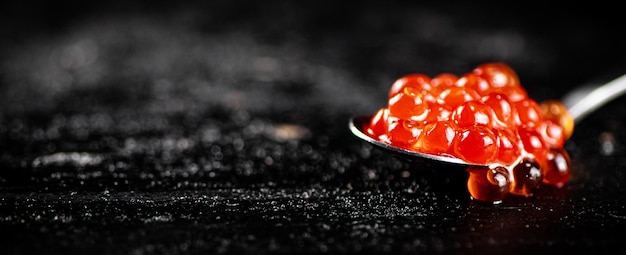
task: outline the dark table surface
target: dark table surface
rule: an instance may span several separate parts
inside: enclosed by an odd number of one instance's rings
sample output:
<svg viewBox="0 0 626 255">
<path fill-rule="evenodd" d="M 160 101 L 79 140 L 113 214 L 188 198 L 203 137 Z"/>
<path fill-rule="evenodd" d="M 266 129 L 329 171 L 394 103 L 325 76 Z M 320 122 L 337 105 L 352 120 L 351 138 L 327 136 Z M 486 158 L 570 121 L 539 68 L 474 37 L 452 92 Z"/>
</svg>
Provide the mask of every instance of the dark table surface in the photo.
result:
<svg viewBox="0 0 626 255">
<path fill-rule="evenodd" d="M 405 73 L 466 73 L 482 62 L 505 62 L 515 69 L 529 94 L 538 101 L 557 98 L 575 87 L 616 77 L 626 72 L 626 49 L 617 7 L 534 6 L 492 2 L 455 3 L 365 2 L 352 4 L 329 1 L 219 1 L 174 3 L 160 2 L 59 2 L 28 1 L 8 3 L 2 11 L 0 64 L 0 227 L 2 254 L 71 254 L 356 253 L 418 254 L 423 253 L 538 254 L 589 252 L 625 254 L 626 226 L 626 99 L 618 98 L 580 122 L 565 146 L 572 158 L 572 178 L 563 188 L 542 186 L 532 198 L 508 196 L 502 204 L 490 205 L 471 201 L 465 185 L 465 172 L 454 169 L 434 169 L 400 160 L 353 137 L 347 127 L 350 116 L 372 113 L 385 104 L 387 90 L 394 80 Z"/>
</svg>

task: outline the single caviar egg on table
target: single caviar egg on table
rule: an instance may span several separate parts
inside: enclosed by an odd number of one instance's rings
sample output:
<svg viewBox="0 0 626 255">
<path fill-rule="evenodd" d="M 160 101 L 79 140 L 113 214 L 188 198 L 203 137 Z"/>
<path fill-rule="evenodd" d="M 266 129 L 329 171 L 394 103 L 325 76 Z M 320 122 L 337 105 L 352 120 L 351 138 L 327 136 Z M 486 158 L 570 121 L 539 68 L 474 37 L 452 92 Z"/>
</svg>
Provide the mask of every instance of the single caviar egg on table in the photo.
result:
<svg viewBox="0 0 626 255">
<path fill-rule="evenodd" d="M 539 103 L 528 96 L 515 71 L 505 63 L 486 63 L 461 76 L 449 73 L 442 73 L 432 78 L 424 74 L 414 73 L 398 78 L 391 86 L 388 96 L 388 104 L 374 115 L 364 129 L 370 137 L 399 148 L 439 156 L 458 158 L 471 165 L 467 170 L 469 174 L 467 185 L 471 197 L 476 200 L 496 203 L 502 201 L 506 195 L 532 196 L 541 184 L 562 187 L 570 178 L 570 158 L 563 145 L 573 132 L 574 121 L 561 101 L 551 100 Z"/>
</svg>

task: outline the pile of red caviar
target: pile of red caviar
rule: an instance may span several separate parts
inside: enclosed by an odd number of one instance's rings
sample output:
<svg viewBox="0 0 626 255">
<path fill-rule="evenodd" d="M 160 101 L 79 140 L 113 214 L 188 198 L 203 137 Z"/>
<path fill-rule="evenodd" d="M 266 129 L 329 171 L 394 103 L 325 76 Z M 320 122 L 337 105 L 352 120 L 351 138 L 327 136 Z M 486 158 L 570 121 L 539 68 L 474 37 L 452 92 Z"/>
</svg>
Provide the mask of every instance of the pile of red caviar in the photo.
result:
<svg viewBox="0 0 626 255">
<path fill-rule="evenodd" d="M 476 166 L 469 167 L 468 190 L 472 198 L 480 201 L 501 202 L 507 194 L 530 196 L 543 183 L 559 187 L 565 184 L 570 176 L 570 158 L 563 145 L 573 132 L 574 121 L 561 101 L 553 100 L 538 103 L 528 96 L 514 70 L 505 63 L 485 63 L 460 76 L 450 73 L 443 73 L 433 77 L 418 73 L 405 75 L 394 82 L 389 91 L 387 106 L 378 110 L 364 129 L 368 135 L 382 142 L 404 149 L 434 155 L 457 158 Z"/>
</svg>

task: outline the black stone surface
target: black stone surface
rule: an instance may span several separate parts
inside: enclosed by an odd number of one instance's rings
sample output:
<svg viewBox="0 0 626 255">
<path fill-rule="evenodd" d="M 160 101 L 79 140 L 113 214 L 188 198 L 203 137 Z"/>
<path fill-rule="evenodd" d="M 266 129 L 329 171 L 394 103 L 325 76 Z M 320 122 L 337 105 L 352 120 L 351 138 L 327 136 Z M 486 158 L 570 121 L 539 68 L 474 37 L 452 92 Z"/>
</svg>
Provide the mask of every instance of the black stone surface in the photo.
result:
<svg viewBox="0 0 626 255">
<path fill-rule="evenodd" d="M 580 85 L 626 73 L 626 46 L 617 6 L 599 5 L 577 8 L 546 4 L 535 6 L 494 2 L 465 2 L 453 3 L 294 1 L 122 2 L 14 1 L 2 8 L 0 69 L 0 245 L 3 254 L 172 254 L 267 253 L 514 254 L 561 254 L 587 252 L 625 254 L 626 227 L 625 142 L 626 100 L 620 97 L 580 122 L 566 146 L 572 158 L 572 179 L 563 188 L 543 187 L 529 198 L 510 196 L 500 205 L 488 205 L 471 201 L 465 185 L 465 172 L 457 169 L 436 169 L 404 162 L 351 136 L 347 120 L 354 115 L 370 114 L 385 104 L 387 90 L 394 79 L 411 71 L 434 75 L 444 72 L 463 74 L 483 62 L 500 61 L 513 66 L 530 95 L 538 101 L 555 98 Z"/>
</svg>

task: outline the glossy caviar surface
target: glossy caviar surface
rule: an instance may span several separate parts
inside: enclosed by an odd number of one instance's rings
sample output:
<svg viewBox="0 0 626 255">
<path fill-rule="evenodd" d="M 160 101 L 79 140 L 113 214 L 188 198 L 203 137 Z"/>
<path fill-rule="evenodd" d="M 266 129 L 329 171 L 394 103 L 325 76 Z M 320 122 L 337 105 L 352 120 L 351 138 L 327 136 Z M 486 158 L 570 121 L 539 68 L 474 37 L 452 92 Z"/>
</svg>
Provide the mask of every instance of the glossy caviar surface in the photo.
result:
<svg viewBox="0 0 626 255">
<path fill-rule="evenodd" d="M 440 156 L 457 158 L 477 166 L 469 167 L 468 190 L 473 199 L 488 202 L 500 202 L 507 194 L 530 196 L 542 183 L 562 187 L 570 177 L 570 157 L 562 147 L 573 131 L 574 121 L 561 101 L 551 100 L 539 103 L 529 97 L 514 70 L 505 63 L 485 63 L 462 75 L 443 73 L 431 78 L 424 74 L 409 74 L 397 79 L 389 90 L 387 106 L 379 109 L 364 129 L 369 136 L 380 141 L 402 149 Z"/>
</svg>

